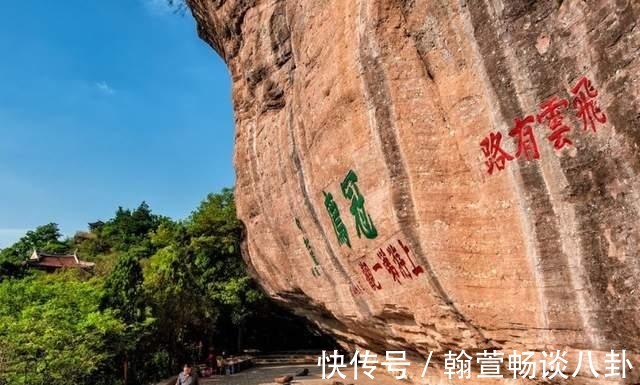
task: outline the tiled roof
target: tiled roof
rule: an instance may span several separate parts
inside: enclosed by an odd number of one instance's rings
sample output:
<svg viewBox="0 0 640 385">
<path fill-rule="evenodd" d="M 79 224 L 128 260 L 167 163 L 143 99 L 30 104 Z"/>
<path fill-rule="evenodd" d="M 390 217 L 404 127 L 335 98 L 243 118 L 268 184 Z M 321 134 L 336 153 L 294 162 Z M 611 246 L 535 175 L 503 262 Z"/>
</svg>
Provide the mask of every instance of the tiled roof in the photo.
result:
<svg viewBox="0 0 640 385">
<path fill-rule="evenodd" d="M 73 268 L 78 268 L 89 269 L 94 267 L 95 263 L 79 260 L 76 255 L 62 255 L 50 254 L 35 252 L 27 262 L 29 266 L 47 268 L 64 268 L 68 267 Z"/>
</svg>

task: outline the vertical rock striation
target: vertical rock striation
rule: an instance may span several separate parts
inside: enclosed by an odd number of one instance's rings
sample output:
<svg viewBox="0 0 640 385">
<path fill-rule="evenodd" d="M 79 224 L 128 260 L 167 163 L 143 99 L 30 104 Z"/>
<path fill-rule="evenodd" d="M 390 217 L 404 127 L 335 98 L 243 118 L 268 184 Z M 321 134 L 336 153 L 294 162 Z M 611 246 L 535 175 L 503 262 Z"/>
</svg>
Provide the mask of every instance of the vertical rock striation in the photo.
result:
<svg viewBox="0 0 640 385">
<path fill-rule="evenodd" d="M 378 351 L 403 349 L 417 362 L 433 351 L 435 366 L 447 350 L 474 352 L 490 349 L 593 351 L 601 355 L 613 348 L 640 351 L 640 217 L 640 26 L 640 3 L 635 1 L 369 0 L 337 1 L 275 0 L 188 0 L 201 37 L 227 62 L 232 77 L 236 124 L 235 162 L 237 175 L 236 195 L 239 214 L 247 229 L 245 258 L 268 293 L 337 336 L 347 346 Z"/>
</svg>

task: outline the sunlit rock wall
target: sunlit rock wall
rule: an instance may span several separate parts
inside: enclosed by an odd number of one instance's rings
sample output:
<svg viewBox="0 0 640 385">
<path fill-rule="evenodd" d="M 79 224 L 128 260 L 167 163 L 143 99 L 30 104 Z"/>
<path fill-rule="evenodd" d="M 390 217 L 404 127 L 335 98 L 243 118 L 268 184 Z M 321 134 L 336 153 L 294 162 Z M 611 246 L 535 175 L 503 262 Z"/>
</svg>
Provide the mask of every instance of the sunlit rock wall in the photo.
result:
<svg viewBox="0 0 640 385">
<path fill-rule="evenodd" d="M 247 229 L 245 257 L 268 293 L 333 333 L 346 345 L 383 352 L 395 348 L 406 350 L 417 363 L 433 351 L 436 366 L 447 350 L 476 352 L 485 349 L 549 350 L 592 351 L 599 357 L 611 349 L 627 349 L 637 355 L 640 348 L 640 221 L 639 178 L 640 98 L 640 3 L 636 1 L 364 0 L 188 0 L 200 34 L 227 62 L 232 77 L 236 124 L 235 164 L 237 173 L 236 195 L 239 214 Z M 589 381 L 586 371 L 577 381 Z"/>
</svg>

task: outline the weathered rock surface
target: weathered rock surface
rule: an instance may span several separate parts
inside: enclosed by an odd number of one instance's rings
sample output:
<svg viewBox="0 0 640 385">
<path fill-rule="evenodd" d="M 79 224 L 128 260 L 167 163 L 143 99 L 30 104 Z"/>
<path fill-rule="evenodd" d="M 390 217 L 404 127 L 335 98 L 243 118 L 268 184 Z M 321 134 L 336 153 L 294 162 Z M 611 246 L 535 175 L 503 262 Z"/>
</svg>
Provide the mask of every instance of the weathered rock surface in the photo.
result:
<svg viewBox="0 0 640 385">
<path fill-rule="evenodd" d="M 485 349 L 549 351 L 564 348 L 573 359 L 578 351 L 594 351 L 597 357 L 612 349 L 632 351 L 636 365 L 640 346 L 640 148 L 640 3 L 636 1 L 422 0 L 188 0 L 200 34 L 227 62 L 232 77 L 236 124 L 237 205 L 247 229 L 246 257 L 266 291 L 336 335 L 343 343 L 382 352 L 395 348 L 406 350 L 419 363 L 433 350 L 435 364 L 442 364 L 442 354 L 448 350 L 474 352 Z M 542 113 L 543 103 L 555 95 L 564 121 Z M 574 382 L 592 381 L 584 368 Z M 329 210 L 332 196 L 339 212 Z M 527 122 L 518 131 L 515 119 Z"/>
</svg>

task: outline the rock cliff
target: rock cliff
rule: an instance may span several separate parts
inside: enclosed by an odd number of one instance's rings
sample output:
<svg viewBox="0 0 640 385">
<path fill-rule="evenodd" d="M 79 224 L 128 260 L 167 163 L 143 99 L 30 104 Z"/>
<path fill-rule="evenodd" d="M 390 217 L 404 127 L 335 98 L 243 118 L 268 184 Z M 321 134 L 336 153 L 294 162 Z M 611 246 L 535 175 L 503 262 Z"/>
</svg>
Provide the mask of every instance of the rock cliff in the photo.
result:
<svg viewBox="0 0 640 385">
<path fill-rule="evenodd" d="M 565 349 L 571 358 L 591 350 L 599 358 L 612 349 L 627 349 L 637 367 L 640 348 L 640 107 L 640 3 L 636 1 L 520 0 L 188 0 L 201 37 L 227 62 L 232 77 L 236 127 L 235 162 L 237 177 L 236 193 L 239 215 L 247 229 L 245 258 L 268 293 L 337 336 L 347 346 L 377 351 L 404 349 L 413 362 L 422 362 L 433 351 L 432 365 L 440 366 L 447 350 L 477 352 L 487 349 L 546 351 Z M 592 382 L 584 368 L 574 381 Z"/>
</svg>

